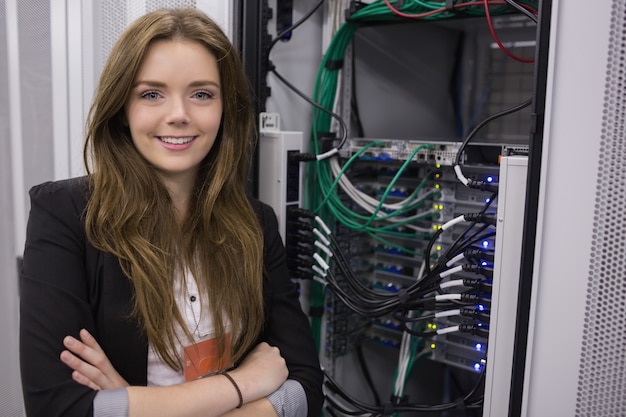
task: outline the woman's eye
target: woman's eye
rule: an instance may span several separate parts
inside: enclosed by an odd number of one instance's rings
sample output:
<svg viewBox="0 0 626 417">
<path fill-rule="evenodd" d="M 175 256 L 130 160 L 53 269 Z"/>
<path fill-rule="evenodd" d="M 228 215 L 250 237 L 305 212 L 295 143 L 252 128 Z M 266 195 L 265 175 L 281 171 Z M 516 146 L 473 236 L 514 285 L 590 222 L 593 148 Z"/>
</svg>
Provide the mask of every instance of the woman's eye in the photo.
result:
<svg viewBox="0 0 626 417">
<path fill-rule="evenodd" d="M 194 99 L 195 98 L 201 100 L 206 100 L 212 98 L 213 96 L 214 95 L 207 91 L 198 91 L 193 94 Z"/>
<path fill-rule="evenodd" d="M 143 93 L 142 92 L 141 97 L 150 100 L 155 100 L 159 98 L 160 96 L 160 94 L 158 92 L 154 91 L 147 91 Z"/>
</svg>

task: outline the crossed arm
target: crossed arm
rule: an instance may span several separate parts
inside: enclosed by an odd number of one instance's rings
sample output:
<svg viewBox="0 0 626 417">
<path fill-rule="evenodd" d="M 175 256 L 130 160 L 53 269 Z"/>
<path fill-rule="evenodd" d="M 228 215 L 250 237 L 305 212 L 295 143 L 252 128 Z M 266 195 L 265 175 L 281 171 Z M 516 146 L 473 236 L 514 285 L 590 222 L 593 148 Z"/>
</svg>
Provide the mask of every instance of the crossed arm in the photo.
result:
<svg viewBox="0 0 626 417">
<path fill-rule="evenodd" d="M 72 377 L 76 382 L 97 391 L 126 387 L 129 403 L 129 417 L 142 416 L 218 416 L 222 415 L 230 417 L 249 415 L 276 417 L 276 412 L 271 404 L 265 397 L 273 392 L 286 380 L 288 372 L 285 362 L 277 348 L 264 343 L 257 345 L 243 361 L 239 367 L 229 372 L 241 391 L 244 406 L 238 409 L 239 397 L 232 383 L 224 376 L 218 375 L 169 387 L 131 387 L 125 379 L 117 372 L 96 340 L 87 330 L 81 329 L 80 340 L 68 336 L 62 341 L 66 349 L 60 354 L 60 360 L 73 370 Z"/>
</svg>

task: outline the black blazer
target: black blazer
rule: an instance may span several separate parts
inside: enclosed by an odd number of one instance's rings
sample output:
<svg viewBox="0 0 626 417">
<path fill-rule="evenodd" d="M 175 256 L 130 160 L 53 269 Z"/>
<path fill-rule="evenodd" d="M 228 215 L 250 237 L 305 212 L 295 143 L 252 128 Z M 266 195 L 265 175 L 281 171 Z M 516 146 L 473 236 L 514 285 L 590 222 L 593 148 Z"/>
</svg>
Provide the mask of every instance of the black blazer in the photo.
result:
<svg viewBox="0 0 626 417">
<path fill-rule="evenodd" d="M 145 332 L 131 314 L 134 289 L 130 281 L 122 272 L 117 258 L 96 249 L 87 241 L 82 216 L 88 198 L 88 183 L 85 177 L 45 183 L 30 189 L 31 206 L 22 269 L 20 275 L 20 363 L 25 406 L 28 417 L 80 417 L 93 415 L 92 403 L 96 392 L 73 381 L 70 369 L 60 361 L 59 356 L 63 348 L 62 340 L 67 335 L 78 337 L 79 330 L 84 327 L 95 336 L 115 368 L 131 385 L 146 385 L 148 344 Z M 289 378 L 301 382 L 307 397 L 309 417 L 318 416 L 323 402 L 322 385 L 323 377 L 308 321 L 300 306 L 296 287 L 289 277 L 284 248 L 278 232 L 276 216 L 270 207 L 256 200 L 251 200 L 264 232 L 264 262 L 268 276 L 264 281 L 264 297 L 266 324 L 260 339 L 280 348 L 289 369 Z"/>
</svg>

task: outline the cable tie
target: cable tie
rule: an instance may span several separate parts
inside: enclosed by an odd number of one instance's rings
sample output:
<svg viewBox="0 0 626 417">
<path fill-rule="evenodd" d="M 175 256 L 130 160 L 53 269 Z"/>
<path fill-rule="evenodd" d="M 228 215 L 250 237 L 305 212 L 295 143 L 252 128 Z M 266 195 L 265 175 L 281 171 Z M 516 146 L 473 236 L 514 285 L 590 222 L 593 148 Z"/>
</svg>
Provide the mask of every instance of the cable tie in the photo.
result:
<svg viewBox="0 0 626 417">
<path fill-rule="evenodd" d="M 399 305 L 400 307 L 404 307 L 408 301 L 409 300 L 409 296 L 408 291 L 406 288 L 401 288 L 398 292 Z"/>
<path fill-rule="evenodd" d="M 332 60 L 328 59 L 326 63 L 325 68 L 329 70 L 338 70 L 342 68 L 344 63 L 343 59 L 339 60 Z"/>
<path fill-rule="evenodd" d="M 463 397 L 459 397 L 454 401 L 457 409 L 458 409 L 464 412 L 467 411 L 465 400 Z"/>
</svg>

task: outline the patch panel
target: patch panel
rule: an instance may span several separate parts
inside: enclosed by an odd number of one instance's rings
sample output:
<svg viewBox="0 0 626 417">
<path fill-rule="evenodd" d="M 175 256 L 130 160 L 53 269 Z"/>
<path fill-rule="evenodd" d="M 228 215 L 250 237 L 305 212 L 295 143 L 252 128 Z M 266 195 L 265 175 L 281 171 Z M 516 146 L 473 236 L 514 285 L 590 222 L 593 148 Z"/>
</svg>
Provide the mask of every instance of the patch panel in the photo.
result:
<svg viewBox="0 0 626 417">
<path fill-rule="evenodd" d="M 399 140 L 383 140 L 358 138 L 356 139 L 349 139 L 340 152 L 341 157 L 348 158 L 367 147 L 361 154 L 360 159 L 367 161 L 404 161 L 413 155 L 412 160 L 423 163 L 449 165 L 453 164 L 459 145 L 458 143 L 450 143 L 444 144 L 438 141 L 436 145 L 432 145 L 428 142 Z M 423 148 L 414 154 L 417 149 L 428 145 L 428 148 Z M 371 145 L 375 142 L 380 144 Z"/>
</svg>

